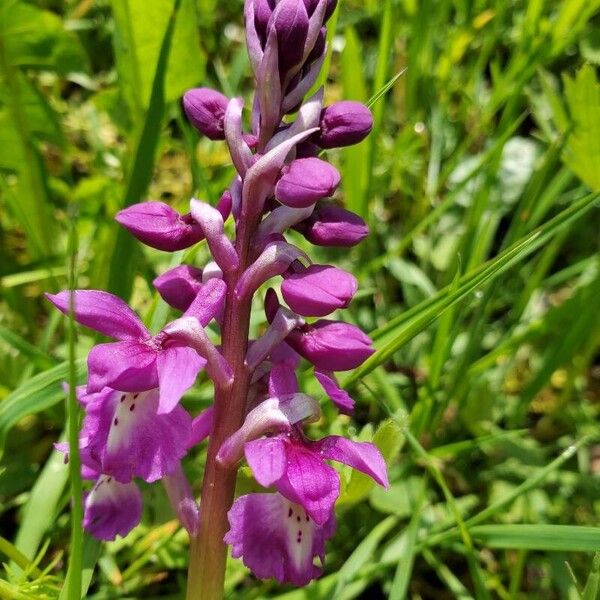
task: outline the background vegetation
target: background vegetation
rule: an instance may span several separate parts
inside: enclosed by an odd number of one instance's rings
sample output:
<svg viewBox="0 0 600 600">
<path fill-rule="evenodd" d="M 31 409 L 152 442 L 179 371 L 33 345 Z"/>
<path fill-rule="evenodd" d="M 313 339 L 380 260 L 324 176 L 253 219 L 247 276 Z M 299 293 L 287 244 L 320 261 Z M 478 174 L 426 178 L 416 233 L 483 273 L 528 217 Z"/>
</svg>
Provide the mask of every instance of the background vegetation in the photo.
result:
<svg viewBox="0 0 600 600">
<path fill-rule="evenodd" d="M 599 590 L 600 508 L 600 214 L 600 89 L 595 70 L 600 61 L 599 0 L 344 0 L 339 11 L 327 86 L 327 98 L 374 99 L 375 132 L 363 145 L 334 154 L 344 176 L 343 201 L 367 219 L 373 232 L 365 247 L 352 252 L 321 251 L 320 260 L 338 262 L 359 275 L 362 291 L 349 312 L 374 337 L 379 352 L 345 382 L 359 403 L 355 419 L 338 416 L 330 408 L 314 432 L 341 431 L 378 442 L 389 461 L 393 485 L 388 493 L 345 471 L 337 536 L 330 542 L 325 578 L 297 592 L 254 581 L 240 563 L 231 562 L 227 580 L 228 598 L 304 600 L 366 598 L 594 600 Z M 182 0 L 169 28 L 174 0 L 2 0 L 0 7 L 0 536 L 0 599 L 58 598 L 64 581 L 70 536 L 68 470 L 52 447 L 65 428 L 65 400 L 61 385 L 69 373 L 63 319 L 44 302 L 42 292 L 66 288 L 73 241 L 77 238 L 77 286 L 108 289 L 131 301 L 155 329 L 169 316 L 152 291 L 151 279 L 170 263 L 207 257 L 203 247 L 173 257 L 142 248 L 119 230 L 112 218 L 118 209 L 146 198 L 161 199 L 184 211 L 192 193 L 214 203 L 232 175 L 225 145 L 201 140 L 183 120 L 179 100 L 186 88 L 211 85 L 230 95 L 248 95 L 252 83 L 243 42 L 241 0 Z M 146 487 L 143 525 L 125 539 L 102 545 L 86 538 L 83 551 L 85 587 L 88 599 L 182 598 L 187 538 L 174 522 L 161 487 Z M 204 380 L 185 401 L 195 413 L 210 402 L 210 386 Z M 84 377 L 84 354 L 96 340 L 83 330 L 77 339 L 77 375 Z M 201 479 L 201 450 L 184 465 L 195 482 Z M 252 484 L 242 471 L 240 490 Z M 261 307 L 256 306 L 256 326 L 261 327 Z"/>
</svg>

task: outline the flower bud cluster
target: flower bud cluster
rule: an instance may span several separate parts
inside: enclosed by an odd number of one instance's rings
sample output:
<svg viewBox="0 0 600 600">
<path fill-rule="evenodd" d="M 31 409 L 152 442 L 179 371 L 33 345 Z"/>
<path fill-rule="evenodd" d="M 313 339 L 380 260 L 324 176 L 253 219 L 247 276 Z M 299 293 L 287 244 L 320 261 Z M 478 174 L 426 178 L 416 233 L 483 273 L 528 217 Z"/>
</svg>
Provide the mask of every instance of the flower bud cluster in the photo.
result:
<svg viewBox="0 0 600 600">
<path fill-rule="evenodd" d="M 320 156 L 322 150 L 359 143 L 372 129 L 372 115 L 365 105 L 346 101 L 324 106 L 322 89 L 305 99 L 316 80 L 326 52 L 326 24 L 336 8 L 337 0 L 245 0 L 245 16 L 248 49 L 257 84 L 249 132 L 243 128 L 243 101 L 203 87 L 188 91 L 183 98 L 183 108 L 191 124 L 208 139 L 226 141 L 237 174 L 215 207 L 192 198 L 189 213 L 182 215 L 161 202 L 146 202 L 123 209 L 115 219 L 144 244 L 169 253 L 206 241 L 213 260 L 202 267 L 182 264 L 157 277 L 153 282 L 162 299 L 182 315 L 153 335 L 123 300 L 102 291 L 61 292 L 48 298 L 60 310 L 68 314 L 72 299 L 76 321 L 117 341 L 95 345 L 88 357 L 88 383 L 78 394 L 85 413 L 80 443 L 85 476 L 96 481 L 85 505 L 85 527 L 102 540 L 125 534 L 141 519 L 141 496 L 133 480 L 162 481 L 175 510 L 191 535 L 196 535 L 200 523 L 199 510 L 180 464 L 187 452 L 212 433 L 217 412 L 212 407 L 194 418 L 181 406 L 181 399 L 203 369 L 218 391 L 232 390 L 240 369 L 251 376 L 242 426 L 221 445 L 216 458 L 223 468 L 233 468 L 245 458 L 259 485 L 276 491 L 241 496 L 231 507 L 226 541 L 256 576 L 303 585 L 321 573 L 313 559 L 324 560 L 325 542 L 335 531 L 334 504 L 340 493 L 339 474 L 326 461 L 345 463 L 387 486 L 386 464 L 376 446 L 331 435 L 315 442 L 307 437 L 304 426 L 320 418 L 319 404 L 300 390 L 296 373 L 302 358 L 314 367 L 314 375 L 328 397 L 343 413 L 351 413 L 355 402 L 339 385 L 334 372 L 354 370 L 374 352 L 370 338 L 355 326 L 330 317 L 350 304 L 359 286 L 355 277 L 336 266 L 313 264 L 309 256 L 286 239 L 286 233 L 293 228 L 316 246 L 347 248 L 358 244 L 369 232 L 364 220 L 332 201 L 340 183 L 340 173 Z M 270 285 L 263 301 L 269 327 L 259 339 L 244 341 L 248 348 L 243 364 L 229 364 L 221 347 L 213 344 L 205 329 L 212 320 L 224 340 L 240 306 L 248 306 L 264 284 Z M 226 220 L 233 219 L 235 240 L 227 235 Z"/>
</svg>

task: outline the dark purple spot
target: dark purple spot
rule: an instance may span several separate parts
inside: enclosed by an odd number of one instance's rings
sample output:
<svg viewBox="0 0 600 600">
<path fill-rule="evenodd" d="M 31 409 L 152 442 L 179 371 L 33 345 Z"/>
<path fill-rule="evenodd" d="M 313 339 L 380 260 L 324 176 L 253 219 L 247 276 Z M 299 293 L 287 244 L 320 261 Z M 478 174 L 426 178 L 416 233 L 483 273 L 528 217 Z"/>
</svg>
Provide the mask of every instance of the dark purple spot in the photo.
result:
<svg viewBox="0 0 600 600">
<path fill-rule="evenodd" d="M 298 514 L 297 518 L 297 522 L 301 522 L 301 518 Z"/>
<path fill-rule="evenodd" d="M 291 518 L 293 516 L 293 512 L 291 508 L 289 508 L 288 517 L 289 518 Z"/>
<path fill-rule="evenodd" d="M 133 399 L 137 399 L 139 397 L 139 393 L 135 393 L 137 394 L 134 394 Z"/>
<path fill-rule="evenodd" d="M 122 395 L 120 399 L 120 402 L 123 403 L 126 399 L 126 395 Z"/>
<path fill-rule="evenodd" d="M 113 424 L 115 425 L 113 426 L 118 426 L 119 420 L 118 422 L 118 418 L 115 418 Z"/>
<path fill-rule="evenodd" d="M 310 519 L 307 513 L 306 516 L 306 522 L 309 522 L 310 520 Z"/>
<path fill-rule="evenodd" d="M 301 538 L 303 534 L 304 533 L 300 530 L 298 530 L 298 537 Z"/>
<path fill-rule="evenodd" d="M 297 538 L 297 543 L 300 544 L 301 542 L 301 538 Z"/>
<path fill-rule="evenodd" d="M 131 413 L 132 412 L 135 410 L 135 404 L 132 404 L 129 409 Z"/>
<path fill-rule="evenodd" d="M 110 477 L 106 480 L 108 484 L 109 483 L 112 481 L 112 477 Z"/>
</svg>

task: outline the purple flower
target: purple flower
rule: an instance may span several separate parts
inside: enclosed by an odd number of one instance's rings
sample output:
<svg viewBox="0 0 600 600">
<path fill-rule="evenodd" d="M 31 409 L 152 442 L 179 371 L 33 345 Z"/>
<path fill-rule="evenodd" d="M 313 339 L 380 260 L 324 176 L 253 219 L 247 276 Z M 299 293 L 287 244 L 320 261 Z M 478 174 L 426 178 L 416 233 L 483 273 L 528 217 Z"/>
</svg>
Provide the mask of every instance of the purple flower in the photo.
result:
<svg viewBox="0 0 600 600">
<path fill-rule="evenodd" d="M 86 457 L 85 462 L 96 466 L 100 472 L 111 475 L 120 483 L 128 483 L 136 476 L 150 483 L 156 481 L 173 472 L 187 452 L 192 434 L 192 419 L 182 407 L 177 406 L 167 414 L 159 414 L 159 390 L 131 393 L 120 392 L 106 387 L 100 393 L 80 395 L 80 402 L 85 406 L 85 415 L 81 434 L 82 450 Z"/>
<path fill-rule="evenodd" d="M 371 131 L 373 126 L 373 117 L 369 108 L 359 102 L 349 101 L 341 101 L 325 108 L 321 114 L 320 131 L 317 142 L 319 146 L 326 149 L 354 145 L 365 139 Z"/>
<path fill-rule="evenodd" d="M 274 486 L 284 497 L 304 507 L 308 514 L 319 526 L 323 526 L 330 518 L 340 491 L 339 474 L 324 460 L 333 460 L 347 465 L 368 475 L 384 487 L 388 486 L 385 462 L 376 446 L 366 442 L 355 442 L 339 436 L 329 436 L 318 441 L 307 440 L 299 431 L 293 430 L 276 436 L 247 442 L 244 451 L 246 459 L 257 481 L 264 487 Z"/>
<path fill-rule="evenodd" d="M 201 133 L 212 140 L 225 140 L 224 125 L 224 119 L 229 99 L 219 92 L 208 88 L 196 88 L 185 93 L 183 100 L 183 106 L 187 117 L 194 127 Z"/>
<path fill-rule="evenodd" d="M 141 494 L 135 483 L 120 483 L 110 476 L 101 475 L 91 491 L 85 499 L 83 524 L 86 530 L 95 537 L 102 540 L 111 541 L 118 535 L 125 537 L 140 521 L 142 512 L 142 499 Z"/>
<path fill-rule="evenodd" d="M 369 233 L 368 227 L 362 218 L 353 213 L 335 205 L 325 205 L 317 208 L 309 218 L 296 226 L 308 241 L 318 246 L 333 247 L 352 247 L 361 242 Z"/>
<path fill-rule="evenodd" d="M 268 27 L 274 29 L 277 36 L 279 60 L 279 69 L 283 77 L 292 68 L 300 64 L 304 55 L 304 45 L 306 41 L 309 27 L 308 15 L 304 3 L 297 0 L 280 0 L 275 8 Z"/>
<path fill-rule="evenodd" d="M 200 225 L 194 221 L 191 215 L 181 215 L 169 206 L 161 202 L 146 202 L 133 205 L 119 212 L 116 216 L 116 220 L 141 242 L 155 249 L 170 252 L 186 249 L 204 239 L 204 234 Z"/>
<path fill-rule="evenodd" d="M 153 284 L 165 302 L 174 308 L 184 312 L 186 311 L 202 288 L 202 270 L 188 265 L 181 265 L 164 273 L 153 281 Z"/>
<path fill-rule="evenodd" d="M 371 339 L 356 326 L 339 321 L 327 320 L 319 320 L 313 324 L 304 326 L 296 329 L 286 338 L 286 342 L 299 354 L 311 362 L 317 369 L 325 371 L 344 371 L 351 370 L 359 366 L 374 353 Z"/>
<path fill-rule="evenodd" d="M 286 399 L 270 398 L 249 413 L 242 428 L 227 440 L 219 451 L 218 460 L 224 464 L 230 464 L 238 459 L 242 450 L 257 481 L 264 487 L 273 486 L 287 499 L 302 506 L 317 525 L 322 526 L 329 520 L 340 491 L 339 474 L 324 461 L 333 460 L 350 466 L 368 475 L 381 485 L 387 487 L 388 483 L 385 461 L 375 445 L 365 442 L 355 442 L 339 436 L 329 436 L 317 441 L 307 440 L 297 424 L 317 418 L 316 406 L 304 395 L 298 394 Z M 276 435 L 262 439 L 255 439 L 269 431 L 280 431 Z"/>
<path fill-rule="evenodd" d="M 342 388 L 340 386 L 333 372 L 321 371 L 315 370 L 314 374 L 316 379 L 332 401 L 343 414 L 351 414 L 354 409 L 355 403 L 349 394 Z"/>
<path fill-rule="evenodd" d="M 281 289 L 284 300 L 293 311 L 301 315 L 318 317 L 328 315 L 337 309 L 344 308 L 348 306 L 358 288 L 358 282 L 354 276 L 336 267 L 329 265 L 312 265 L 307 268 L 285 276 Z"/>
<path fill-rule="evenodd" d="M 207 361 L 194 350 L 170 339 L 169 335 L 161 332 L 155 336 L 151 335 L 137 316 L 120 298 L 106 292 L 89 290 L 74 291 L 75 318 L 79 323 L 118 340 L 116 343 L 99 344 L 92 349 L 88 357 L 89 378 L 87 388 L 88 393 L 96 393 L 107 387 L 126 392 L 138 392 L 160 388 L 159 413 L 167 413 L 174 409 L 185 392 L 193 385 L 200 370 L 205 366 Z M 66 291 L 46 297 L 63 313 L 68 314 L 70 293 Z M 218 312 L 221 307 L 212 305 L 202 316 L 200 325 L 205 326 Z M 197 309 L 196 314 L 202 312 Z"/>
<path fill-rule="evenodd" d="M 294 208 L 303 208 L 311 205 L 324 198 L 333 195 L 340 182 L 340 173 L 328 163 L 318 158 L 303 158 L 294 161 L 282 170 L 282 175 L 275 188 L 275 196 L 282 204 Z"/>
<path fill-rule="evenodd" d="M 213 293 L 222 294 L 224 303 L 225 286 L 209 281 L 213 279 L 222 280 L 223 273 L 215 263 L 211 263 L 202 270 L 188 265 L 181 265 L 164 273 L 153 281 L 155 287 L 165 302 L 171 306 L 183 312 L 188 311 L 198 296 L 202 292 L 201 297 L 205 299 L 209 289 L 213 287 Z"/>
<path fill-rule="evenodd" d="M 303 586 L 320 575 L 322 570 L 312 563 L 317 556 L 323 565 L 325 554 L 325 542 L 334 535 L 335 527 L 335 518 L 333 514 L 323 527 L 317 526 L 302 507 L 276 493 L 274 494 L 251 494 L 239 497 L 235 502 L 228 514 L 230 529 L 223 540 L 232 546 L 232 557 L 243 559 L 243 563 L 258 577 L 263 579 L 272 578 L 281 583 L 291 583 L 297 586 Z"/>
</svg>

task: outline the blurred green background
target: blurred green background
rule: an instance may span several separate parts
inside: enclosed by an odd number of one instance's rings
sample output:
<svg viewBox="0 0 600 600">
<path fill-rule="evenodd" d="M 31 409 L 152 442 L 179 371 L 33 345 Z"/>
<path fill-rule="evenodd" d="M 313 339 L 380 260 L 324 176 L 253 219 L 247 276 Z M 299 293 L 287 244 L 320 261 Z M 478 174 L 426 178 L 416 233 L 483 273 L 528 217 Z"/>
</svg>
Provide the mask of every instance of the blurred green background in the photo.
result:
<svg viewBox="0 0 600 600">
<path fill-rule="evenodd" d="M 326 99 L 371 100 L 376 122 L 372 136 L 358 147 L 328 153 L 344 174 L 340 200 L 367 220 L 373 233 L 361 249 L 310 251 L 318 262 L 335 262 L 358 275 L 362 289 L 346 315 L 372 334 L 379 352 L 344 382 L 358 402 L 355 418 L 340 417 L 325 403 L 325 417 L 311 433 L 338 432 L 378 443 L 388 460 L 393 484 L 388 493 L 343 470 L 338 532 L 329 545 L 325 577 L 298 592 L 254 580 L 238 561 L 229 561 L 227 598 L 304 600 L 365 598 L 594 600 L 600 596 L 600 528 L 600 223 L 598 195 L 600 191 L 600 0 L 343 0 L 331 24 Z M 182 0 L 176 12 L 173 0 L 0 0 L 0 517 L 0 599 L 58 599 L 65 575 L 70 533 L 68 472 L 52 447 L 65 428 L 65 400 L 61 385 L 68 372 L 64 322 L 41 295 L 67 286 L 70 238 L 77 237 L 77 286 L 111 290 L 129 301 L 155 329 L 170 315 L 150 285 L 158 272 L 183 260 L 201 265 L 208 255 L 204 247 L 170 256 L 141 247 L 117 227 L 112 217 L 121 207 L 146 199 L 162 199 L 184 212 L 192 194 L 215 203 L 233 174 L 225 144 L 201 139 L 183 120 L 179 99 L 186 89 L 201 85 L 250 98 L 252 82 L 244 45 L 241 0 Z M 86 539 L 84 547 L 86 598 L 181 598 L 185 587 L 186 537 L 174 521 L 161 488 L 146 486 L 143 524 L 125 539 L 102 545 Z M 203 379 L 185 401 L 194 414 L 210 402 L 210 385 Z M 198 490 L 202 472 L 203 449 L 198 449 L 184 463 Z M 78 338 L 78 372 L 83 377 L 85 352 L 98 340 L 82 329 Z M 242 469 L 239 490 L 253 486 Z M 262 327 L 262 308 L 256 305 L 255 327 Z M 304 389 L 317 392 L 307 375 Z"/>
</svg>

